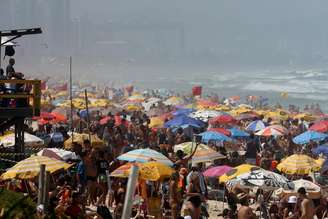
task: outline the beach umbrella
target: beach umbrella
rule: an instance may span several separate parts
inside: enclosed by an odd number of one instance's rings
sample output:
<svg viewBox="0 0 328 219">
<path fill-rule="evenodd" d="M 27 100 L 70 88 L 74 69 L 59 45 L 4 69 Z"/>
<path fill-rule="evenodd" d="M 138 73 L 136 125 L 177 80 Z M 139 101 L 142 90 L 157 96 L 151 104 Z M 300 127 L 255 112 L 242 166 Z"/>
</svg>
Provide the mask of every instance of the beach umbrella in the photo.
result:
<svg viewBox="0 0 328 219">
<path fill-rule="evenodd" d="M 137 165 L 139 168 L 139 178 L 144 180 L 155 181 L 161 180 L 165 178 L 169 178 L 175 171 L 170 167 L 162 163 L 158 162 L 148 162 L 146 163 L 129 163 L 125 164 L 113 171 L 110 175 L 114 177 L 121 177 L 125 178 L 129 177 L 130 172 L 133 165 Z"/>
<path fill-rule="evenodd" d="M 247 164 L 243 164 L 233 168 L 229 171 L 223 175 L 219 177 L 219 181 L 222 182 L 226 182 L 230 180 L 235 178 L 240 175 L 246 173 L 256 170 L 260 169 L 262 168 L 252 165 Z"/>
<path fill-rule="evenodd" d="M 256 121 L 251 122 L 246 128 L 247 131 L 256 132 L 261 130 L 265 128 L 265 124 L 260 120 L 256 120 Z"/>
<path fill-rule="evenodd" d="M 198 99 L 196 105 L 197 103 L 197 107 L 204 108 L 208 108 L 217 106 L 218 104 L 209 100 L 203 99 Z"/>
<path fill-rule="evenodd" d="M 4 174 L 0 175 L 2 180 L 6 180 L 15 178 L 22 179 L 31 179 L 35 177 L 39 174 L 40 169 L 40 165 L 42 164 L 46 165 L 46 171 L 53 173 L 61 169 L 67 169 L 72 166 L 72 165 L 56 159 L 52 159 L 48 157 L 44 156 L 32 156 L 28 158 L 19 162 L 15 165 L 7 170 Z"/>
<path fill-rule="evenodd" d="M 179 150 L 183 151 L 184 153 L 189 155 L 190 154 L 193 152 L 196 146 L 196 143 L 190 142 L 185 142 L 174 146 L 174 152 L 177 152 Z M 207 145 L 203 144 L 199 144 L 197 148 L 200 149 L 205 149 L 205 150 L 209 148 Z"/>
<path fill-rule="evenodd" d="M 320 132 L 325 133 L 323 132 L 328 132 L 328 120 L 322 120 L 320 121 L 315 123 L 311 126 L 310 126 L 309 130 L 312 131 Z"/>
<path fill-rule="evenodd" d="M 196 152 L 195 153 L 192 158 L 192 163 L 198 163 L 213 162 L 213 161 L 226 158 L 227 157 L 218 152 L 208 147 L 209 148 L 203 149 L 205 148 L 197 148 Z"/>
<path fill-rule="evenodd" d="M 99 107 L 99 108 L 106 107 L 110 106 L 111 104 L 110 100 L 106 99 L 94 99 L 96 100 L 92 100 L 89 106 L 90 107 L 96 108 Z"/>
<path fill-rule="evenodd" d="M 245 113 L 238 115 L 236 118 L 236 120 L 251 120 L 258 119 L 258 115 L 250 113 Z"/>
<path fill-rule="evenodd" d="M 240 107 L 242 108 L 237 108 L 231 111 L 232 114 L 238 116 L 240 116 L 244 114 L 253 115 L 253 110 L 249 108 Z"/>
<path fill-rule="evenodd" d="M 311 122 L 316 120 L 317 118 L 316 116 L 309 113 L 299 113 L 301 114 L 296 114 L 298 115 L 294 116 L 294 119 L 302 119 L 308 122 Z"/>
<path fill-rule="evenodd" d="M 221 166 L 218 166 L 212 167 L 203 172 L 203 175 L 206 177 L 219 177 L 226 173 L 232 169 L 232 167 L 225 165 Z"/>
<path fill-rule="evenodd" d="M 75 133 L 73 134 L 73 138 L 72 140 L 72 136 L 64 142 L 64 148 L 67 149 L 71 149 L 73 144 L 73 142 L 75 142 L 83 146 L 84 139 L 85 140 L 90 140 L 91 144 L 92 147 L 95 148 L 100 148 L 100 149 L 105 147 L 105 143 L 96 135 L 94 134 L 90 135 L 91 139 L 89 138 L 89 134 L 83 133 Z"/>
<path fill-rule="evenodd" d="M 231 115 L 227 114 L 223 115 L 221 115 L 209 120 L 209 123 L 212 124 L 231 124 L 236 122 L 236 120 Z"/>
<path fill-rule="evenodd" d="M 172 115 L 175 116 L 187 116 L 191 113 L 195 111 L 194 110 L 189 108 L 183 108 L 179 109 L 173 112 Z"/>
<path fill-rule="evenodd" d="M 60 160 L 66 161 L 69 160 L 74 160 L 78 159 L 78 158 L 74 152 L 69 151 L 57 148 L 46 148 L 44 149 L 43 149 L 36 154 L 39 156 L 44 156 L 55 159 Z"/>
<path fill-rule="evenodd" d="M 294 187 L 290 189 L 283 189 L 283 188 L 276 192 L 279 194 L 279 193 L 283 195 L 284 196 L 297 196 L 298 194 L 297 192 L 299 188 L 305 188 L 307 195 L 310 199 L 317 199 L 321 197 L 321 187 L 318 185 L 310 181 L 302 179 L 298 179 L 300 180 L 296 180 L 292 181 Z"/>
<path fill-rule="evenodd" d="M 159 117 L 152 117 L 150 120 L 149 128 L 162 128 L 164 124 L 164 120 Z"/>
<path fill-rule="evenodd" d="M 32 147 L 39 147 L 44 145 L 44 141 L 40 138 L 34 135 L 32 135 L 26 132 L 24 132 L 24 142 L 25 146 Z M 2 145 L 5 147 L 13 147 L 15 144 L 15 135 L 14 133 L 10 133 L 8 134 L 3 135 L 5 136 L 0 136 L 0 145 Z"/>
<path fill-rule="evenodd" d="M 250 134 L 235 127 L 234 127 L 230 129 L 229 130 L 231 134 L 231 137 L 236 138 L 242 138 L 249 137 L 250 135 Z"/>
<path fill-rule="evenodd" d="M 190 125 L 196 127 L 203 127 L 204 125 L 204 123 L 199 120 L 194 119 L 186 116 L 180 116 L 176 117 L 171 120 L 170 120 L 164 124 L 165 129 L 166 128 L 175 127 L 179 127 L 183 125 Z"/>
<path fill-rule="evenodd" d="M 314 171 L 318 171 L 321 167 L 316 161 L 316 160 L 306 155 L 300 154 L 294 154 L 284 159 L 277 165 L 277 169 L 283 173 L 293 175 L 293 174 L 304 175 Z"/>
<path fill-rule="evenodd" d="M 173 162 L 167 158 L 167 157 L 160 153 L 154 150 L 147 148 L 143 149 L 139 149 L 133 150 L 123 154 L 116 158 L 119 160 L 123 160 L 131 162 L 138 162 L 143 163 L 151 161 L 156 161 L 171 166 L 173 165 Z"/>
<path fill-rule="evenodd" d="M 199 110 L 195 112 L 189 114 L 189 117 L 201 120 L 202 121 L 206 122 L 211 118 L 217 117 L 218 116 L 228 114 L 224 112 L 221 112 L 213 110 Z"/>
<path fill-rule="evenodd" d="M 231 142 L 232 140 L 231 138 L 227 137 L 227 136 L 217 132 L 209 131 L 205 131 L 207 132 L 204 132 L 200 134 L 199 134 L 202 138 L 202 142 L 208 143 L 210 141 L 222 141 L 220 142 L 226 141 Z"/>
<path fill-rule="evenodd" d="M 128 100 L 126 101 L 133 102 L 142 102 L 146 99 L 145 98 L 142 94 L 136 93 L 134 94 L 126 99 Z"/>
<path fill-rule="evenodd" d="M 254 170 L 237 176 L 234 180 L 234 183 L 238 182 L 241 186 L 250 187 L 256 187 L 267 190 L 273 190 L 281 188 L 290 189 L 294 188 L 294 185 L 285 177 L 279 174 L 269 171 L 262 169 L 257 169 L 259 170 Z"/>
<path fill-rule="evenodd" d="M 210 131 L 217 132 L 223 134 L 227 136 L 230 136 L 231 134 L 232 133 L 228 130 L 223 128 L 208 128 L 207 132 L 208 131 Z"/>
<path fill-rule="evenodd" d="M 312 153 L 315 155 L 319 155 L 322 154 L 327 157 L 328 157 L 328 146 L 326 145 L 321 145 L 317 147 L 312 149 Z"/>
<path fill-rule="evenodd" d="M 141 103 L 145 110 L 145 111 L 149 111 L 152 107 L 157 105 L 161 100 L 161 99 L 153 97 L 150 98 Z"/>
<path fill-rule="evenodd" d="M 285 134 L 276 129 L 271 127 L 267 127 L 255 133 L 255 135 L 262 136 L 267 136 L 265 137 L 274 136 L 281 136 Z"/>
<path fill-rule="evenodd" d="M 169 98 L 163 102 L 165 105 L 169 105 L 174 106 L 179 105 L 183 105 L 184 102 L 182 98 L 174 96 L 173 96 Z"/>
<path fill-rule="evenodd" d="M 311 131 L 307 131 L 293 138 L 293 142 L 297 144 L 306 144 L 311 142 L 312 141 L 316 141 L 316 142 L 320 141 L 325 140 L 328 136 L 327 134 L 320 133 L 320 132 Z"/>
</svg>

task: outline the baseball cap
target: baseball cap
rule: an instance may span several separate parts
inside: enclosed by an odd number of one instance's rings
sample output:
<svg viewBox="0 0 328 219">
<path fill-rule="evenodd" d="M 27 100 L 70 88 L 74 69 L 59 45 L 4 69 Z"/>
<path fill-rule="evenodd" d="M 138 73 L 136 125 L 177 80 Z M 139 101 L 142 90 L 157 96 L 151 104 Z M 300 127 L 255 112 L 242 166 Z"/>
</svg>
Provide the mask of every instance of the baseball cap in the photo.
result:
<svg viewBox="0 0 328 219">
<path fill-rule="evenodd" d="M 288 199 L 288 203 L 293 204 L 297 203 L 297 197 L 295 196 L 290 196 Z"/>
</svg>

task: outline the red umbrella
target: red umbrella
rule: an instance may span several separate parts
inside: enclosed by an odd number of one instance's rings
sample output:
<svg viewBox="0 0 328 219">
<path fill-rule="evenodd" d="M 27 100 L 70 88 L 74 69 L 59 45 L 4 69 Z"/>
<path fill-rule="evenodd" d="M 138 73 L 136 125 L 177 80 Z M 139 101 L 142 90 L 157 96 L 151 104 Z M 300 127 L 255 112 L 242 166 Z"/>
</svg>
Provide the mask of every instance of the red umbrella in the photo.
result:
<svg viewBox="0 0 328 219">
<path fill-rule="evenodd" d="M 54 118 L 53 119 L 54 121 L 52 122 L 67 122 L 67 119 L 65 115 L 55 112 L 52 112 L 51 115 L 53 115 Z"/>
<path fill-rule="evenodd" d="M 320 121 L 312 125 L 312 126 L 308 129 L 312 131 L 323 132 L 328 132 L 328 122 L 327 120 L 324 120 Z"/>
<path fill-rule="evenodd" d="M 209 123 L 213 125 L 214 124 L 229 124 L 234 123 L 237 121 L 232 116 L 228 114 L 223 114 L 225 115 L 221 115 L 214 118 L 210 120 L 209 119 Z"/>
<path fill-rule="evenodd" d="M 223 134 L 227 136 L 230 136 L 231 134 L 231 132 L 230 131 L 223 128 L 209 128 L 208 131 L 212 131 L 217 132 Z"/>
<path fill-rule="evenodd" d="M 50 114 L 52 113 L 46 112 L 41 112 L 39 117 L 35 117 L 31 118 L 34 120 L 39 120 L 41 119 L 46 120 L 50 120 L 54 119 L 54 115 Z"/>
</svg>

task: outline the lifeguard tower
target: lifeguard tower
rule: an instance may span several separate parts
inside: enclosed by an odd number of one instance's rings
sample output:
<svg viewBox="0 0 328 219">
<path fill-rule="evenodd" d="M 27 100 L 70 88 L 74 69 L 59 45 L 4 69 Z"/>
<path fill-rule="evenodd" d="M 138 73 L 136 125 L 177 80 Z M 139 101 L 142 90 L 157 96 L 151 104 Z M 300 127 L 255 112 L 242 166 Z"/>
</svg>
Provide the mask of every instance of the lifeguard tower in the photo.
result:
<svg viewBox="0 0 328 219">
<path fill-rule="evenodd" d="M 0 132 L 4 132 L 14 125 L 15 129 L 15 149 L 14 147 L 15 154 L 20 156 L 15 156 L 16 159 L 20 159 L 24 157 L 25 152 L 24 139 L 24 122 L 26 118 L 28 118 L 40 115 L 41 101 L 41 80 L 0 80 L 0 84 L 5 85 L 12 85 L 14 86 L 19 84 L 19 86 L 30 87 L 24 91 L 17 91 L 9 93 L 5 92 L 0 92 L 0 100 L 3 101 L 4 100 L 9 103 L 24 102 L 24 104 L 5 104 L 0 105 Z M 0 49 L 0 58 L 1 56 L 1 47 L 5 46 L 9 42 L 25 35 L 38 34 L 42 33 L 41 28 L 34 28 L 30 29 L 22 29 L 3 31 L 0 30 L 0 40 L 1 44 Z M 2 40 L 2 37 L 6 37 L 5 41 Z M 1 62 L 0 65 L 1 68 Z"/>
</svg>

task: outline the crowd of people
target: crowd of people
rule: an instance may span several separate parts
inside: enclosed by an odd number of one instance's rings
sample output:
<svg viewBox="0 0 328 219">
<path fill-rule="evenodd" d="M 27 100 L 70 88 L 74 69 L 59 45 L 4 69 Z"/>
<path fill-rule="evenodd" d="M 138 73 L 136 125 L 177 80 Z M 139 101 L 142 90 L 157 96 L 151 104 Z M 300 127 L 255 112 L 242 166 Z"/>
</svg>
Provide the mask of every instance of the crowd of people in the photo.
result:
<svg viewBox="0 0 328 219">
<path fill-rule="evenodd" d="M 49 195 L 49 203 L 47 207 L 40 205 L 37 209 L 39 215 L 46 218 L 86 218 L 95 216 L 99 218 L 121 218 L 127 189 L 127 178 L 110 177 L 110 173 L 128 162 L 116 158 L 121 155 L 134 149 L 149 148 L 166 156 L 173 164 L 173 172 L 171 176 L 158 181 L 138 180 L 133 201 L 132 218 L 187 218 L 196 219 L 213 217 L 213 212 L 209 212 L 209 200 L 219 200 L 229 204 L 224 208 L 216 202 L 217 207 L 222 209 L 222 213 L 214 217 L 248 219 L 261 217 L 266 218 L 315 218 L 324 218 L 328 206 L 324 195 L 314 200 L 308 198 L 306 189 L 302 187 L 298 189 L 298 195 L 281 197 L 277 200 L 272 198 L 272 193 L 262 189 L 250 189 L 237 184 L 231 187 L 219 181 L 218 178 L 210 179 L 202 174 L 205 170 L 213 166 L 226 165 L 233 167 L 243 164 L 249 164 L 278 173 L 277 165 L 284 158 L 294 154 L 305 154 L 318 159 L 312 152 L 321 142 L 312 141 L 308 144 L 302 145 L 294 143 L 293 138 L 306 131 L 312 124 L 306 120 L 290 118 L 279 121 L 259 115 L 225 124 L 212 124 L 204 121 L 202 127 L 194 127 L 191 135 L 184 131 L 184 127 L 162 127 L 156 128 L 150 127 L 151 118 L 145 110 L 128 111 L 123 109 L 114 113 L 110 111 L 105 113 L 100 110 L 92 111 L 86 118 L 80 111 L 76 111 L 76 118 L 74 129 L 68 130 L 68 124 L 43 124 L 33 130 L 31 126 L 26 126 L 26 131 L 45 140 L 46 147 L 62 148 L 72 133 L 85 133 L 90 136 L 95 135 L 104 142 L 102 147 L 94 147 L 91 139 L 86 139 L 82 142 L 72 142 L 72 150 L 77 158 L 67 161 L 75 164 L 71 169 L 53 174 Z M 238 127 L 243 131 L 252 121 L 261 121 L 266 127 L 275 124 L 283 127 L 287 130 L 285 135 L 266 137 L 259 136 L 248 131 L 250 135 L 245 138 L 237 139 L 233 142 L 225 142 L 209 141 L 207 146 L 225 157 L 209 163 L 194 163 L 192 160 L 202 139 L 197 135 L 211 128 L 227 129 L 233 127 Z M 6 188 L 19 192 L 28 192 L 32 198 L 36 196 L 37 179 L 28 183 L 6 182 Z M 288 175 L 289 180 L 293 180 L 302 178 L 318 184 L 323 188 L 326 184 L 327 171 L 323 171 L 318 178 L 307 175 Z M 165 123 L 174 117 L 175 106 L 169 106 L 159 103 L 156 107 L 161 109 Z M 174 150 L 175 146 L 187 142 L 195 142 L 191 152 L 187 154 L 181 150 Z M 223 191 L 222 197 L 218 197 L 218 191 Z M 101 122 L 105 117 L 107 122 Z"/>
</svg>

